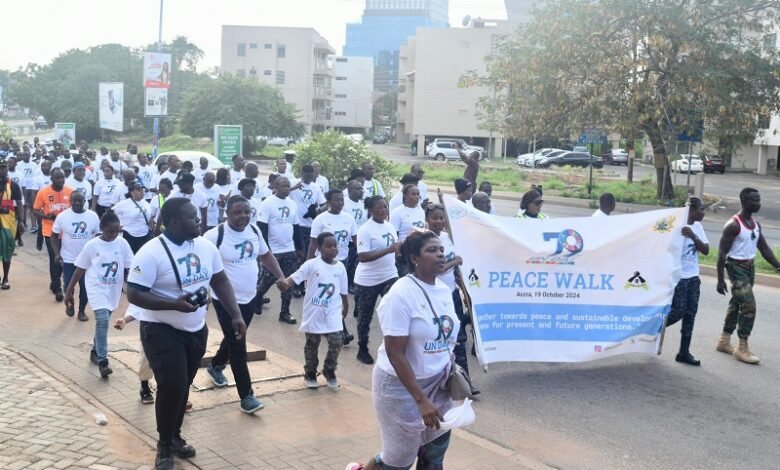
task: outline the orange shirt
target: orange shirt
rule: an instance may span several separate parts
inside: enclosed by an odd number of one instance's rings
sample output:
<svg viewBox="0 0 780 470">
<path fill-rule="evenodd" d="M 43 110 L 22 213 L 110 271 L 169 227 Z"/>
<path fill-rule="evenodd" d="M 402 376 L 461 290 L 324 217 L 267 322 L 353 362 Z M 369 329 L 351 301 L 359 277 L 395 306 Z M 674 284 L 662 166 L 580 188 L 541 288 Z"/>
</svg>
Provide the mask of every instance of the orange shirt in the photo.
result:
<svg viewBox="0 0 780 470">
<path fill-rule="evenodd" d="M 46 215 L 52 214 L 56 215 L 70 208 L 70 196 L 73 190 L 69 187 L 65 185 L 61 191 L 55 191 L 51 185 L 38 191 L 33 208 L 35 210 L 40 210 Z M 42 219 L 42 230 L 43 236 L 48 237 L 52 236 L 52 229 L 54 220 Z"/>
</svg>

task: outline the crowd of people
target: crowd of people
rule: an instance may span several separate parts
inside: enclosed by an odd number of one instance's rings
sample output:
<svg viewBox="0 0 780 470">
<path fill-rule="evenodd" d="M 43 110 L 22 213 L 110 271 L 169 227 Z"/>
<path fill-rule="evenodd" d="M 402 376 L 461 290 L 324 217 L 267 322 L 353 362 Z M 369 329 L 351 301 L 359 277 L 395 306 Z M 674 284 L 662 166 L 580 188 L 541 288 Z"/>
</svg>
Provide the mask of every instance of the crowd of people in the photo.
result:
<svg viewBox="0 0 780 470">
<path fill-rule="evenodd" d="M 90 357 L 102 378 L 109 378 L 108 338 L 110 319 L 125 292 L 130 307 L 113 325 L 119 330 L 138 320 L 141 343 L 139 374 L 141 402 L 154 405 L 159 435 L 156 468 L 173 469 L 174 457 L 191 458 L 197 453 L 180 434 L 190 388 L 207 348 L 206 310 L 213 307 L 224 338 L 205 372 L 216 387 L 230 384 L 222 371 L 230 365 L 243 413 L 255 413 L 265 406 L 253 393 L 247 361 L 246 331 L 255 316 L 262 314 L 268 292 L 275 284 L 281 297 L 278 322 L 301 325 L 305 386 L 316 390 L 320 372 L 329 388 L 338 389 L 337 367 L 342 347 L 356 339 L 349 331 L 350 293 L 353 297 L 358 362 L 373 365 L 373 399 L 382 437 L 382 451 L 364 464 L 350 464 L 347 468 L 409 469 L 416 459 L 420 468 L 441 468 L 451 434 L 438 428 L 443 415 L 454 405 L 444 385 L 455 363 L 468 375 L 466 326 L 472 321 L 464 306 L 458 267 L 463 262 L 446 230 L 446 208 L 430 200 L 421 165 L 413 165 L 390 200 L 370 161 L 351 171 L 345 188 L 333 188 L 317 161 L 300 166 L 299 178 L 292 173 L 293 154 L 277 161 L 268 179 L 260 177 L 257 164 L 235 155 L 229 168 L 212 169 L 206 157 L 194 164 L 171 155 L 153 167 L 148 157 L 130 145 L 124 154 L 102 147 L 97 153 L 85 144 L 47 148 L 36 140 L 31 143 L 0 142 L 0 253 L 3 263 L 2 291 L 11 289 L 10 270 L 14 252 L 28 226 L 36 235 L 36 248 L 49 254 L 50 291 L 56 302 L 64 302 L 66 316 L 87 322 L 89 305 L 96 324 Z M 725 271 L 732 281 L 732 297 L 717 350 L 733 354 L 744 363 L 759 363 L 747 344 L 757 310 L 752 290 L 757 250 L 776 268 L 780 267 L 753 216 L 760 208 L 759 191 L 747 187 L 740 195 L 742 210 L 725 226 L 718 262 L 718 292 L 726 294 Z M 682 277 L 675 291 L 667 325 L 683 321 L 678 362 L 700 365 L 689 350 L 700 291 L 698 254 L 710 251 L 700 220 L 705 216 L 701 200 L 691 197 L 682 258 Z M 467 172 L 453 183 L 459 200 L 487 214 L 495 214 L 489 181 L 478 182 L 479 155 L 466 155 L 459 149 Z M 542 186 L 534 186 L 522 196 L 517 218 L 544 221 Z M 384 338 L 373 356 L 368 344 L 375 308 Z M 610 216 L 616 208 L 614 195 L 602 194 L 594 217 Z M 324 338 L 328 350 L 320 370 L 318 349 Z M 292 297 L 303 298 L 300 313 L 292 308 Z M 735 329 L 740 339 L 736 350 L 729 342 Z M 157 387 L 156 396 L 150 384 L 153 377 Z M 470 395 L 480 393 L 472 384 Z"/>
</svg>

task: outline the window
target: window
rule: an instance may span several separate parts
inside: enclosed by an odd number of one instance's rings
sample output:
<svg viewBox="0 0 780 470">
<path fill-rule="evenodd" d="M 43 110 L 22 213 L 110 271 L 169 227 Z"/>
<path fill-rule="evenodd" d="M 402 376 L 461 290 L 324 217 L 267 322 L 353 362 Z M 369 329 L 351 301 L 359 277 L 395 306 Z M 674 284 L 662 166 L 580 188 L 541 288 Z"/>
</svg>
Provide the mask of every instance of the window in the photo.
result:
<svg viewBox="0 0 780 470">
<path fill-rule="evenodd" d="M 346 116 L 346 112 L 344 112 L 336 111 L 335 114 L 337 116 Z"/>
<path fill-rule="evenodd" d="M 244 78 L 246 75 L 245 70 L 243 69 L 237 69 L 236 75 L 239 77 Z"/>
<path fill-rule="evenodd" d="M 347 79 L 347 77 L 337 77 L 339 76 L 335 77 L 335 80 L 340 81 L 346 81 Z"/>
<path fill-rule="evenodd" d="M 246 55 L 246 44 L 244 43 L 238 43 L 237 48 L 237 55 L 240 57 L 245 57 Z"/>
<path fill-rule="evenodd" d="M 337 98 L 346 99 L 347 97 L 347 95 L 345 94 L 335 94 L 335 98 L 336 98 L 339 99 Z"/>
<path fill-rule="evenodd" d="M 336 58 L 336 62 L 347 63 L 348 61 L 348 59 L 346 58 Z"/>
<path fill-rule="evenodd" d="M 249 48 L 252 49 L 257 49 L 257 44 L 255 43 L 250 43 Z"/>
<path fill-rule="evenodd" d="M 266 76 L 270 76 L 272 75 L 272 71 L 270 70 L 264 70 L 264 75 Z"/>
<path fill-rule="evenodd" d="M 277 71 L 276 74 L 276 84 L 280 85 L 285 84 L 285 72 L 283 71 Z"/>
<path fill-rule="evenodd" d="M 286 56 L 286 46 L 284 45 L 278 45 L 277 48 L 277 58 L 285 58 Z"/>
<path fill-rule="evenodd" d="M 264 49 L 268 50 L 272 49 L 272 44 L 268 43 L 265 43 L 264 45 Z"/>
<path fill-rule="evenodd" d="M 772 33 L 770 34 L 766 34 L 763 38 L 763 49 L 766 51 L 772 51 L 776 49 L 777 41 L 777 33 Z"/>
<path fill-rule="evenodd" d="M 255 67 L 254 66 L 250 69 L 249 74 L 250 78 L 256 78 L 257 76 L 257 71 Z"/>
</svg>

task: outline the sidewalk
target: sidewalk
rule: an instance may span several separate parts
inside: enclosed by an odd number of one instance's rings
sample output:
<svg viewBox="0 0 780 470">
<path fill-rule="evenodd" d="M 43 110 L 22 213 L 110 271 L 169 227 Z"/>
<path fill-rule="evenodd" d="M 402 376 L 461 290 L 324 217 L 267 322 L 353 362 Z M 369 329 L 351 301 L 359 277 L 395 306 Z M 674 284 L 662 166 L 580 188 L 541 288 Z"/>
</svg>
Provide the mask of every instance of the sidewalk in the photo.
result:
<svg viewBox="0 0 780 470">
<path fill-rule="evenodd" d="M 11 290 L 0 293 L 0 385 L 7 395 L 0 405 L 0 469 L 88 468 L 94 470 L 151 468 L 157 434 L 153 406 L 140 404 L 136 372 L 123 364 L 135 363 L 127 358 L 137 337 L 137 327 L 128 327 L 124 332 L 111 331 L 109 335 L 111 365 L 115 373 L 103 381 L 87 357 L 94 326 L 91 310 L 86 324 L 64 316 L 62 304 L 55 303 L 40 280 L 48 276 L 46 255 L 25 246 L 14 259 Z M 216 469 L 291 469 L 295 468 L 342 469 L 348 461 L 364 461 L 379 450 L 380 442 L 370 397 L 370 384 L 343 383 L 340 389 L 301 390 L 302 379 L 294 377 L 285 391 L 254 387 L 267 408 L 250 417 L 238 410 L 238 397 L 233 387 L 190 393 L 196 408 L 185 417 L 183 434 L 199 453 L 191 462 L 177 461 L 181 468 Z M 456 431 L 447 458 L 447 469 L 497 469 L 548 468 L 466 431 Z M 110 423 L 104 427 L 95 424 L 94 413 L 105 413 Z M 209 334 L 212 342 L 221 336 L 215 321 Z M 258 367 L 273 376 L 273 364 L 260 363 Z M 31 237 L 25 237 L 26 246 L 35 245 Z M 117 312 L 124 312 L 124 301 Z M 276 354 L 269 350 L 269 361 Z"/>
</svg>

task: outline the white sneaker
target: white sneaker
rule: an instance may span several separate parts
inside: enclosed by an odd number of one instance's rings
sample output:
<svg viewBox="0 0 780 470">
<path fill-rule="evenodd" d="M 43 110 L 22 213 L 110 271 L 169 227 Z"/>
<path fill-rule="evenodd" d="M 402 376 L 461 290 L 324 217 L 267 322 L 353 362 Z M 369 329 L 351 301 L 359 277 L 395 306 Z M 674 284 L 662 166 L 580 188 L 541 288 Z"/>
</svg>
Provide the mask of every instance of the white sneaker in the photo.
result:
<svg viewBox="0 0 780 470">
<path fill-rule="evenodd" d="M 304 379 L 304 383 L 307 388 L 311 389 L 315 389 L 319 388 L 319 384 L 316 378 L 316 376 L 314 377 L 306 377 L 305 375 Z"/>
</svg>

